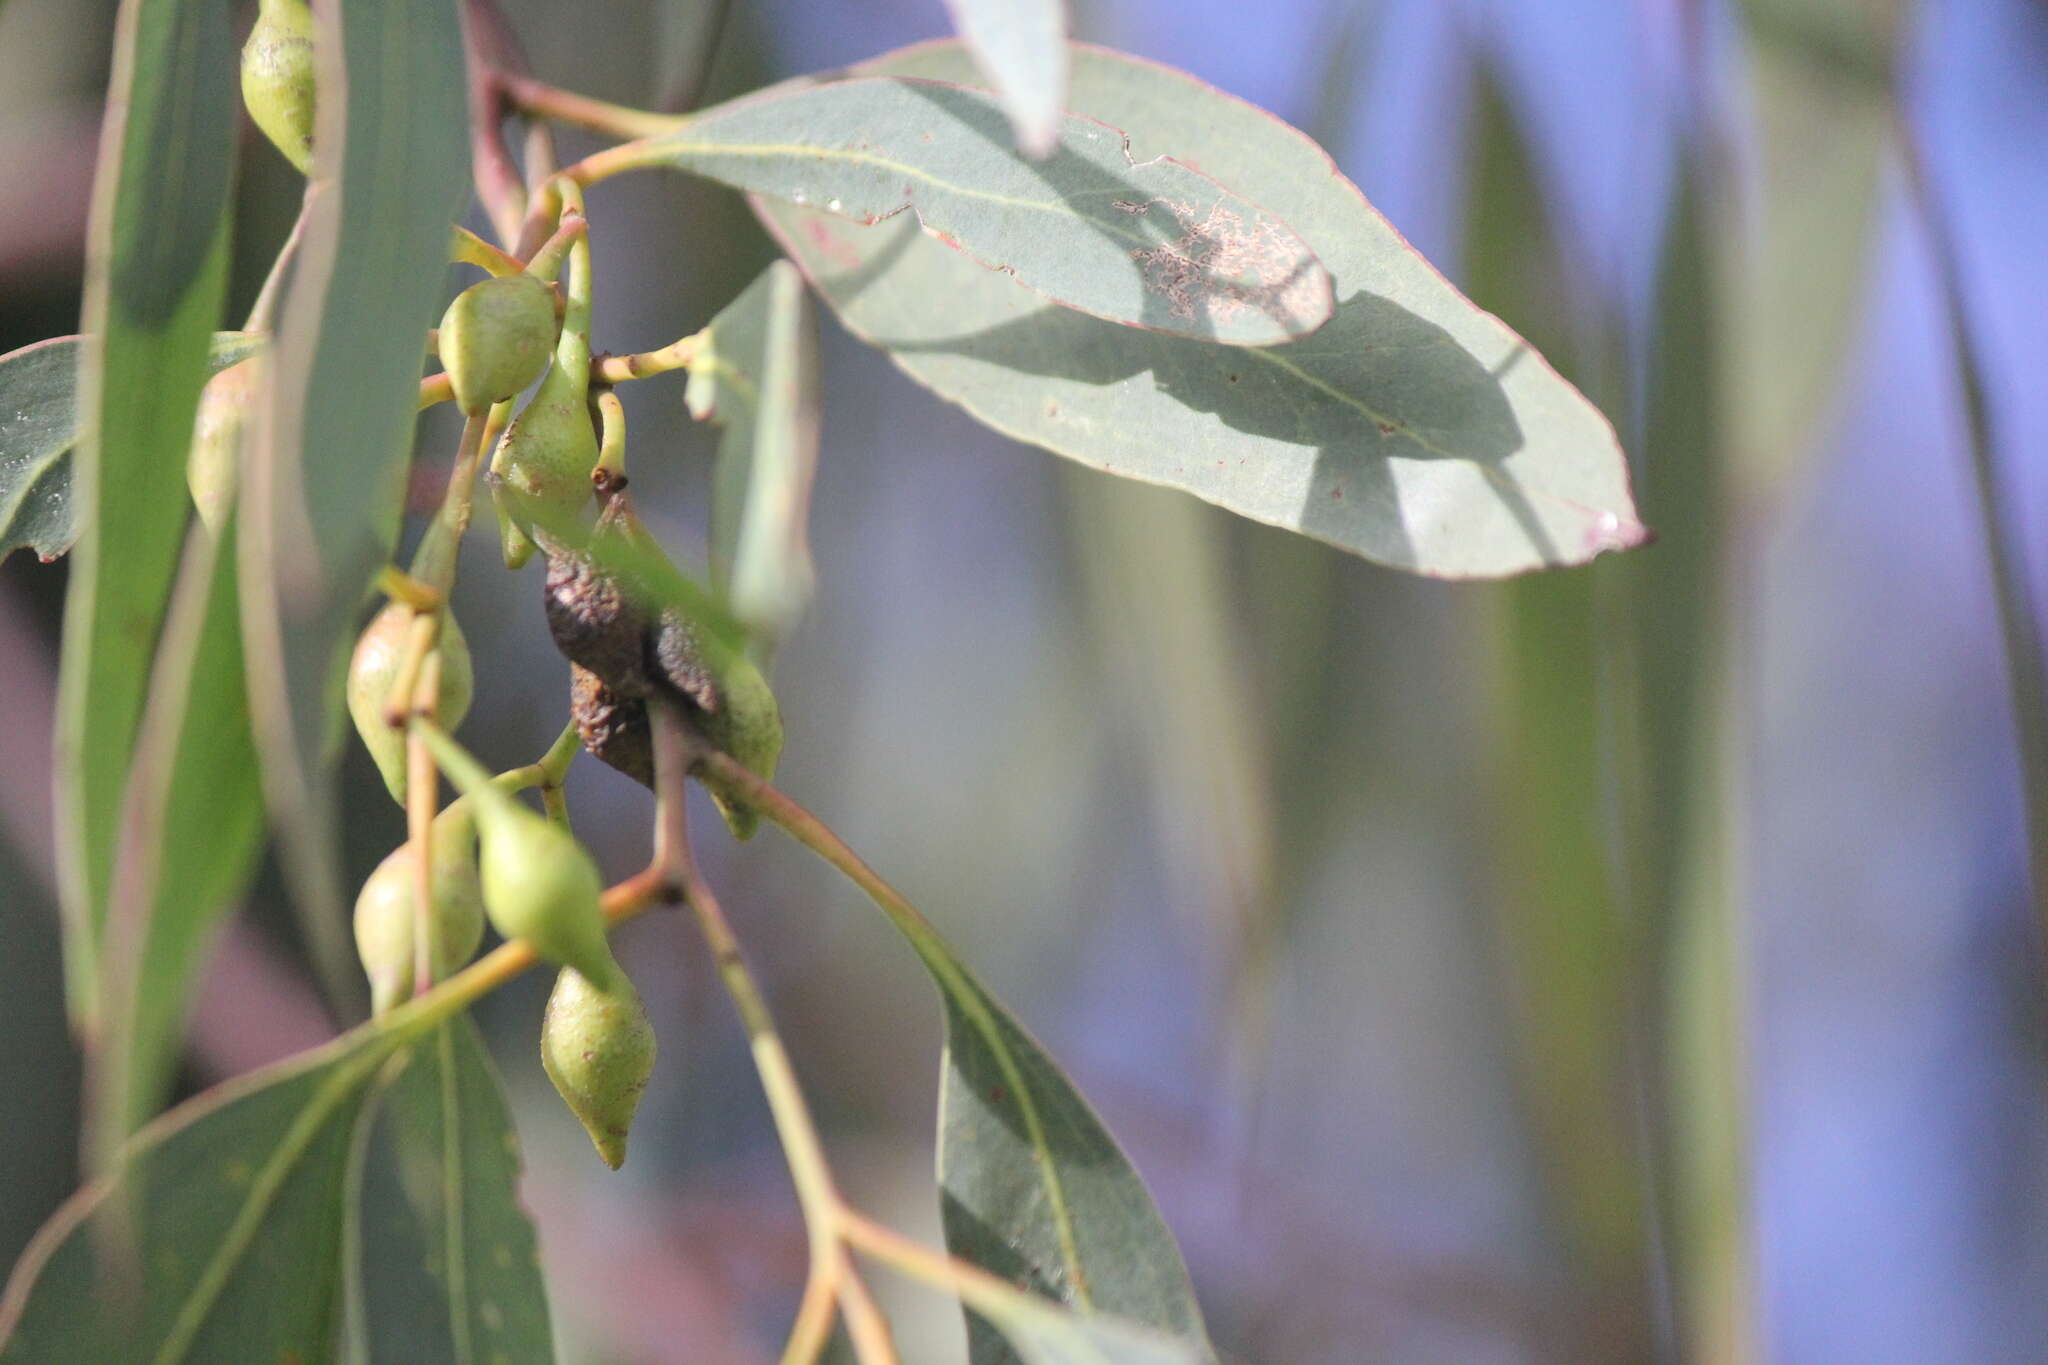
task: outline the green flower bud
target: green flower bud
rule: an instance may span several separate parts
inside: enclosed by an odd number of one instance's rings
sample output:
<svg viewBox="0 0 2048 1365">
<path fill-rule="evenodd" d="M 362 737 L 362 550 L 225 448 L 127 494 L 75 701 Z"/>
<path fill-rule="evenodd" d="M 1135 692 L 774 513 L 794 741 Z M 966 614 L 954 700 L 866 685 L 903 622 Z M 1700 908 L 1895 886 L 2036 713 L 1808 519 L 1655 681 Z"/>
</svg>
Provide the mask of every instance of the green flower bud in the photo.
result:
<svg viewBox="0 0 2048 1365">
<path fill-rule="evenodd" d="M 532 275 L 522 274 L 484 280 L 461 292 L 445 311 L 438 333 L 438 353 L 452 385 L 459 410 L 474 415 L 519 393 L 541 375 L 553 353 L 558 327 L 553 291 L 546 283 Z"/>
<path fill-rule="evenodd" d="M 188 458 L 187 483 L 202 523 L 217 534 L 222 528 L 232 505 L 239 474 L 239 453 L 245 418 L 263 382 L 262 356 L 252 356 L 215 374 L 203 388 L 195 420 L 193 442 Z"/>
<path fill-rule="evenodd" d="M 720 695 L 719 710 L 695 717 L 702 732 L 709 741 L 763 781 L 772 781 L 784 739 L 778 703 L 763 673 L 751 658 L 735 651 L 716 671 Z M 758 828 L 758 814 L 738 790 L 708 779 L 706 785 L 735 839 L 749 839 Z"/>
<path fill-rule="evenodd" d="M 316 100 L 313 17 L 305 0 L 261 0 L 259 16 L 241 53 L 241 81 L 245 104 L 254 122 L 302 174 L 310 169 Z"/>
<path fill-rule="evenodd" d="M 413 848 L 408 842 L 389 854 L 365 881 L 355 904 L 354 931 L 359 956 L 371 987 L 373 1010 L 381 1014 L 410 997 L 415 980 L 415 899 Z M 476 856 L 477 832 L 467 801 L 459 801 L 437 816 L 433 824 L 432 893 L 437 955 L 434 968 L 437 979 L 470 960 L 481 942 L 484 914 Z"/>
<path fill-rule="evenodd" d="M 406 739 L 403 731 L 388 724 L 384 710 L 402 662 L 415 615 L 410 607 L 394 602 L 379 612 L 359 637 L 348 673 L 347 696 L 349 710 L 363 744 L 376 762 L 393 799 L 403 806 L 407 783 Z M 467 714 L 474 693 L 471 654 L 454 615 L 444 610 L 436 647 L 442 663 L 436 721 L 452 732 Z"/>
<path fill-rule="evenodd" d="M 525 940 L 541 958 L 572 968 L 608 990 L 623 978 L 609 949 L 600 905 L 601 879 L 593 861 L 571 833 L 494 788 L 482 788 L 474 792 L 481 840 L 480 869 L 484 907 L 493 925 L 505 938 Z"/>
<path fill-rule="evenodd" d="M 535 543 L 520 526 L 515 516 L 511 497 L 494 471 L 488 480 L 499 532 L 502 557 L 506 568 L 517 571 L 527 563 L 536 549 Z"/>
<path fill-rule="evenodd" d="M 583 387 L 577 384 L 562 364 L 550 368 L 532 398 L 509 427 L 493 459 L 491 469 L 492 487 L 501 507 L 517 530 L 530 535 L 536 519 L 546 525 L 562 524 L 578 514 L 592 494 L 591 474 L 598 457 L 598 443 Z"/>
<path fill-rule="evenodd" d="M 614 1170 L 623 1164 L 630 1125 L 655 1064 L 656 1038 L 635 990 L 621 972 L 612 988 L 601 990 L 575 969 L 561 971 L 546 1007 L 541 1038 L 542 1064 L 561 1096 L 589 1134 L 601 1158 Z"/>
</svg>

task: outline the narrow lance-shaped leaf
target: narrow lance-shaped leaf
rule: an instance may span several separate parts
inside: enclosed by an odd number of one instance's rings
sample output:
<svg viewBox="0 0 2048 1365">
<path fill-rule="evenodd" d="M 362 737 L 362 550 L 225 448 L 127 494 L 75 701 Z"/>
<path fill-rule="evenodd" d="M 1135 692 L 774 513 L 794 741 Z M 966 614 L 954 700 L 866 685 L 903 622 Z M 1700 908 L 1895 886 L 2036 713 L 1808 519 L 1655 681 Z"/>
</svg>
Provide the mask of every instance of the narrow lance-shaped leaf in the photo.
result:
<svg viewBox="0 0 2048 1365">
<path fill-rule="evenodd" d="M 1280 217 L 1231 186 L 1164 154 L 1135 160 L 1119 127 L 1074 115 L 1061 116 L 1057 144 L 1043 161 L 1027 161 L 1011 150 L 1002 109 L 985 92 L 927 79 L 870 78 L 784 88 L 724 105 L 649 143 L 639 156 L 867 225 L 901 214 L 970 263 L 1009 276 L 1034 294 L 1114 323 L 1242 346 L 1270 345 L 1313 332 L 1332 316 L 1331 278 L 1310 244 Z M 1031 295 L 994 276 L 980 283 L 1029 302 Z"/>
<path fill-rule="evenodd" d="M 1051 151 L 1058 137 L 1068 71 L 1066 6 L 1059 0 L 946 0 L 958 32 L 998 95 L 1015 129 L 1018 147 L 1032 157 L 1042 157 Z"/>
<path fill-rule="evenodd" d="M 227 0 L 124 0 L 116 22 L 113 67 L 88 246 L 80 442 L 74 496 L 85 522 L 67 593 L 56 738 L 58 848 L 71 1011 L 81 1025 L 97 1020 L 96 974 L 122 789 L 186 513 L 183 456 L 225 290 L 235 143 L 235 63 Z"/>
<path fill-rule="evenodd" d="M 1582 570 L 1522 577 L 1495 589 L 1496 682 L 1488 691 L 1494 816 L 1487 823 L 1496 871 L 1498 932 L 1513 989 L 1507 992 L 1523 1099 L 1572 1276 L 1593 1289 L 1604 1305 L 1602 1332 L 1623 1357 L 1648 1355 L 1654 1313 L 1643 1288 L 1651 1284 L 1642 1195 L 1649 1188 L 1639 1127 L 1630 1123 L 1636 938 L 1620 904 L 1610 818 L 1614 723 L 1613 650 L 1602 625 L 1614 615 L 1600 580 L 1632 565 L 1621 561 Z M 1557 358 L 1600 355 L 1583 332 L 1575 349 L 1564 254 L 1545 214 L 1546 197 L 1509 91 L 1483 63 L 1474 79 L 1465 281 L 1474 298 L 1550 347 Z M 1596 359 L 1585 372 L 1610 371 Z"/>
<path fill-rule="evenodd" d="M 1045 305 L 900 222 L 865 227 L 819 211 L 759 197 L 755 209 L 855 335 L 885 349 L 905 372 L 998 430 L 1112 473 L 1182 489 L 1255 520 L 1289 528 L 1392 566 L 1443 577 L 1495 576 L 1584 560 L 1645 537 L 1631 499 L 1626 465 L 1608 420 L 1511 331 L 1464 299 L 1371 208 L 1313 141 L 1265 113 L 1168 68 L 1075 44 L 1069 105 L 1128 133 L 1135 158 L 1175 154 L 1283 217 L 1312 244 L 1335 281 L 1337 312 L 1316 334 L 1290 344 L 1253 349 L 1212 347 L 1168 335 L 1139 333 Z M 972 82 L 972 64 L 957 43 L 932 43 L 889 54 L 857 72 Z"/>
<path fill-rule="evenodd" d="M 316 56 L 320 85 L 311 186 L 299 256 L 281 317 L 268 404 L 257 413 L 239 535 L 251 707 L 264 761 L 264 787 L 303 921 L 333 990 L 353 984 L 353 964 L 337 927 L 344 922 L 330 778 L 340 732 L 341 684 L 351 629 L 376 570 L 388 560 L 397 531 L 426 333 L 439 311 L 449 229 L 467 185 L 464 67 L 454 0 L 351 0 L 317 6 Z"/>
<path fill-rule="evenodd" d="M 329 1359 L 337 1326 L 346 1176 L 356 1119 L 393 1039 L 363 1031 L 189 1101 L 140 1133 L 108 1176 L 78 1193 L 42 1230 L 17 1264 L 0 1301 L 0 1362 L 16 1365 L 98 1362 L 316 1361 Z"/>
<path fill-rule="evenodd" d="M 815 321 L 801 274 L 786 261 L 776 261 L 711 322 L 706 346 L 691 364 L 687 400 L 694 417 L 714 420 L 724 427 L 714 480 L 712 516 L 712 565 L 734 616 L 760 639 L 772 641 L 793 626 L 808 604 L 816 581 L 807 536 L 808 511 L 819 440 L 819 400 Z"/>
<path fill-rule="evenodd" d="M 1093 1111 L 1051 1059 L 965 967 L 928 921 L 877 881 L 868 884 L 876 901 L 917 953 L 941 993 L 946 1013 L 946 1043 L 940 1090 L 938 1171 L 946 1240 L 953 1254 L 1026 1291 L 1013 1295 L 962 1282 L 974 1365 L 1202 1365 L 1214 1358 L 1180 1252 L 1139 1177 Z"/>
<path fill-rule="evenodd" d="M 194 520 L 154 672 L 125 801 L 102 976 L 107 995 L 103 1042 L 89 1057 L 88 1129 L 95 1166 L 160 1106 L 179 1053 L 185 1008 L 209 935 L 251 878 L 264 827 L 256 756 L 247 713 L 232 523 L 217 532 Z"/>
<path fill-rule="evenodd" d="M 533 1227 L 519 1202 L 520 1157 L 517 1136 L 499 1079 L 473 1022 L 462 1015 L 416 1044 L 412 1058 L 387 1094 L 385 1108 L 400 1185 L 423 1238 L 426 1274 L 414 1260 L 396 1269 L 412 1288 L 403 1333 L 386 1330 L 380 1313 L 385 1297 L 374 1291 L 366 1297 L 366 1358 L 415 1365 L 430 1361 L 495 1362 L 499 1365 L 546 1365 L 554 1359 L 549 1310 Z M 379 1229 L 369 1229 L 364 1253 L 379 1255 Z"/>
<path fill-rule="evenodd" d="M 19 548 L 29 548 L 47 563 L 67 553 L 78 538 L 82 516 L 74 478 L 73 449 L 78 442 L 77 370 L 85 338 L 69 335 L 32 344 L 0 357 L 0 559 Z M 213 336 L 206 363 L 207 373 L 216 372 L 260 349 L 263 340 L 254 334 L 221 332 Z"/>
</svg>

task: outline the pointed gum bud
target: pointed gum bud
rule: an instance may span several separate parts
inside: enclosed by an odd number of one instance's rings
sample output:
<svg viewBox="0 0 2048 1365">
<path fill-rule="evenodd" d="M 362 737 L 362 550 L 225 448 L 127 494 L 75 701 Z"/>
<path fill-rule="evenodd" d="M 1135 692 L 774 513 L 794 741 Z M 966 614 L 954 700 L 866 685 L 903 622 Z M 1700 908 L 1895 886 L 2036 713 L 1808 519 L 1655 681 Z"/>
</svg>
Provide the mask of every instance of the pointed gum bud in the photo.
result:
<svg viewBox="0 0 2048 1365">
<path fill-rule="evenodd" d="M 239 475 L 239 455 L 245 418 L 263 382 L 262 356 L 253 356 L 217 372 L 202 390 L 187 467 L 188 487 L 203 525 L 218 534 L 231 510 Z"/>
<path fill-rule="evenodd" d="M 385 707 L 404 655 L 415 614 L 410 608 L 395 602 L 378 613 L 359 637 L 350 665 L 347 686 L 347 704 L 359 736 L 376 763 L 391 795 L 402 806 L 405 802 L 407 762 L 405 734 L 386 722 Z M 458 727 L 467 713 L 473 697 L 473 665 L 467 643 L 452 612 L 444 612 L 436 647 L 441 659 L 439 702 L 435 719 L 448 731 Z"/>
<path fill-rule="evenodd" d="M 610 951 L 600 905 L 601 879 L 593 861 L 571 833 L 492 788 L 477 791 L 481 885 L 486 913 L 502 936 L 526 941 L 542 959 L 573 968 L 607 989 L 623 978 Z"/>
<path fill-rule="evenodd" d="M 482 413 L 495 403 L 514 397 L 541 376 L 552 354 L 558 332 L 554 294 L 546 283 L 531 275 L 523 274 L 485 280 L 462 291 L 445 311 L 438 333 L 439 356 L 453 387 L 458 408 L 466 414 Z"/>
<path fill-rule="evenodd" d="M 306 0 L 262 0 L 259 16 L 241 53 L 241 82 L 245 105 L 257 125 L 302 174 L 310 170 L 317 86 L 314 59 L 314 21 Z"/>
<path fill-rule="evenodd" d="M 541 1036 L 542 1065 L 565 1102 L 588 1132 L 602 1160 L 615 1171 L 623 1164 L 630 1126 L 655 1064 L 657 1040 L 631 983 L 620 973 L 614 988 L 601 990 L 572 968 L 561 971 L 547 1004 Z"/>
<path fill-rule="evenodd" d="M 354 933 L 359 957 L 371 988 L 373 1010 L 380 1015 L 411 997 L 416 975 L 414 869 L 411 844 L 405 844 L 389 854 L 367 878 L 357 897 L 354 914 Z M 456 803 L 434 821 L 432 891 L 438 952 L 434 970 L 437 979 L 472 958 L 481 942 L 484 914 L 476 854 L 476 828 L 465 803 Z"/>
<path fill-rule="evenodd" d="M 552 525 L 573 518 L 585 506 L 592 493 L 591 474 L 597 462 L 599 447 L 585 392 L 559 363 L 546 373 L 535 393 L 509 427 L 493 459 L 494 490 L 515 526 L 529 535 L 534 521 Z"/>
</svg>

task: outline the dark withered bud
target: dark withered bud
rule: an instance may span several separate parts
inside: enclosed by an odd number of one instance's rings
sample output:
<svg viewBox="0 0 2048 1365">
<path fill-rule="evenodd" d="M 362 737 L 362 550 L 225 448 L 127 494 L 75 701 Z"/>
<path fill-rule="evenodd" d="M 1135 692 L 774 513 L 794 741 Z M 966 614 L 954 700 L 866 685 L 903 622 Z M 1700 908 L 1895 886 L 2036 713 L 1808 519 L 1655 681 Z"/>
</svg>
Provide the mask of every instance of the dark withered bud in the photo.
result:
<svg viewBox="0 0 2048 1365">
<path fill-rule="evenodd" d="M 600 569 L 589 551 L 561 547 L 545 540 L 542 546 L 550 551 L 544 585 L 544 611 L 557 648 L 571 662 L 593 673 L 613 689 L 628 696 L 643 696 L 648 686 L 645 663 L 648 617 L 628 596 L 616 578 Z M 594 541 L 614 533 L 615 510 L 623 504 L 616 500 L 608 502 L 592 535 Z"/>
<path fill-rule="evenodd" d="M 584 747 L 601 761 L 651 789 L 653 785 L 653 761 L 650 723 L 644 699 L 621 697 L 592 672 L 577 665 L 571 665 L 571 713 Z"/>
</svg>

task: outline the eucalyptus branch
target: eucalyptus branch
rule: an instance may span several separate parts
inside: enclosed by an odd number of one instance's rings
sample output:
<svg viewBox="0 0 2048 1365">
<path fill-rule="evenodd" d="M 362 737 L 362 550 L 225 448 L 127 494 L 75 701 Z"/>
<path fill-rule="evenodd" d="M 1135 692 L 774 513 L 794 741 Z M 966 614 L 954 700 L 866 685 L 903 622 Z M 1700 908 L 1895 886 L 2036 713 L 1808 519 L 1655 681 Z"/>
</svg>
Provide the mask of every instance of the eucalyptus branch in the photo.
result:
<svg viewBox="0 0 2048 1365">
<path fill-rule="evenodd" d="M 500 91 L 519 110 L 538 117 L 622 139 L 635 139 L 669 134 L 688 123 L 688 117 L 662 114 L 604 101 L 549 85 L 529 76 L 500 72 L 497 79 Z"/>
<path fill-rule="evenodd" d="M 502 127 L 505 104 L 499 78 L 500 69 L 517 58 L 508 28 L 495 6 L 484 0 L 466 0 L 461 15 L 467 74 L 466 88 L 470 127 L 472 174 L 476 189 L 500 240 L 509 244 L 516 238 L 526 213 L 527 185 L 504 145 Z"/>
<path fill-rule="evenodd" d="M 686 368 L 693 364 L 710 340 L 708 329 L 691 334 L 657 350 L 633 354 L 604 356 L 594 361 L 592 378 L 596 382 L 612 385 Z"/>
</svg>

